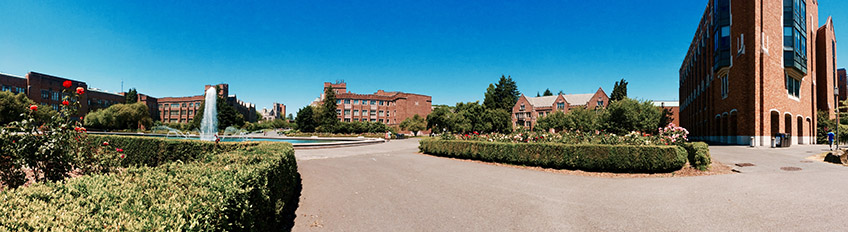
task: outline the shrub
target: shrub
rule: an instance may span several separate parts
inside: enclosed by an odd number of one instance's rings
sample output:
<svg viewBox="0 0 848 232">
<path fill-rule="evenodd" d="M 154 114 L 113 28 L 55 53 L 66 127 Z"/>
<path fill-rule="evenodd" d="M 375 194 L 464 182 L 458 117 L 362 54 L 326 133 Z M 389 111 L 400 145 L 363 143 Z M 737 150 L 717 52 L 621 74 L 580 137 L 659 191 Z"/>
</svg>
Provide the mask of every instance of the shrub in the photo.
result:
<svg viewBox="0 0 848 232">
<path fill-rule="evenodd" d="M 428 154 L 451 157 L 524 165 L 563 169 L 575 169 L 591 171 L 630 172 L 646 173 L 667 172 L 678 170 L 686 164 L 686 152 L 683 148 L 676 146 L 651 146 L 579 144 L 538 143 L 509 143 L 474 141 L 430 139 L 421 140 L 419 149 L 423 152 Z"/>
<path fill-rule="evenodd" d="M 250 143 L 246 145 L 237 145 L 233 143 L 221 143 L 239 149 L 220 154 L 197 155 L 194 151 L 190 156 L 198 155 L 194 161 L 177 161 L 165 163 L 154 167 L 145 166 L 131 167 L 120 173 L 83 176 L 60 182 L 41 183 L 0 193 L 4 201 L 0 202 L 0 231 L 91 230 L 129 230 L 134 231 L 167 230 L 213 231 L 278 230 L 291 227 L 301 187 L 293 150 L 289 143 Z M 163 157 L 183 157 L 178 153 L 192 147 L 181 142 L 177 144 L 159 139 L 131 137 L 126 139 L 114 139 L 110 141 L 136 144 L 133 151 L 160 150 Z M 209 143 L 196 141 L 184 141 L 195 144 L 199 147 L 209 147 Z"/>
<path fill-rule="evenodd" d="M 108 107 L 108 108 L 95 111 L 89 113 L 85 116 L 84 121 L 85 126 L 88 127 L 102 129 L 139 129 L 141 125 L 148 129 L 153 123 L 151 116 L 145 103 L 138 102 L 131 104 L 116 104 Z"/>
<path fill-rule="evenodd" d="M 687 155 L 690 166 L 691 166 L 702 171 L 708 170 L 710 168 L 711 160 L 711 156 L 709 152 L 709 147 L 706 143 L 702 142 L 694 142 L 692 143 L 685 143 L 680 146 L 686 149 L 688 155 Z"/>
<path fill-rule="evenodd" d="M 157 137 L 148 137 L 105 135 L 91 135 L 88 137 L 98 144 L 106 142 L 115 147 L 131 148 L 124 151 L 126 155 L 121 164 L 123 167 L 136 166 L 157 166 L 161 164 L 173 161 L 181 161 L 185 162 L 197 160 L 211 152 L 224 152 L 247 148 L 258 145 L 255 143 L 220 143 L 216 146 L 215 142 L 172 139 Z"/>
</svg>

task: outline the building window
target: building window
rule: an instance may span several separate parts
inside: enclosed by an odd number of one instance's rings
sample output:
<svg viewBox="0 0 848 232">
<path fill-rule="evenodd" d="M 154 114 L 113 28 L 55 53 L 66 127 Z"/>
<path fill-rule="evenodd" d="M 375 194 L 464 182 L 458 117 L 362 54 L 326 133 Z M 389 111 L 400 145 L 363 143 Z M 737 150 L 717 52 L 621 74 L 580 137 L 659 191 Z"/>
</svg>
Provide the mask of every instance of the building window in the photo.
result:
<svg viewBox="0 0 848 232">
<path fill-rule="evenodd" d="M 351 112 L 349 111 L 351 110 L 344 110 L 344 114 L 345 116 L 349 116 Z"/>
<path fill-rule="evenodd" d="M 721 83 L 721 94 L 722 98 L 724 98 L 728 97 L 729 87 L 728 80 L 728 76 L 726 73 L 724 76 L 720 77 Z"/>
<path fill-rule="evenodd" d="M 344 99 L 344 104 L 350 104 L 350 99 Z"/>
<path fill-rule="evenodd" d="M 558 103 L 557 104 L 557 109 L 564 109 L 565 107 L 565 106 L 564 102 L 560 102 Z"/>
<path fill-rule="evenodd" d="M 347 118 L 343 120 L 346 122 L 351 122 L 351 119 Z"/>
<path fill-rule="evenodd" d="M 376 122 L 376 119 L 372 119 L 369 121 L 373 122 Z"/>
<path fill-rule="evenodd" d="M 370 103 L 372 105 L 376 105 L 376 100 L 371 100 Z"/>
<path fill-rule="evenodd" d="M 603 106 L 604 105 L 604 101 L 600 100 L 601 101 L 597 101 L 597 106 Z"/>
<path fill-rule="evenodd" d="M 379 111 L 379 116 L 382 116 L 380 117 L 384 116 L 384 111 Z"/>
<path fill-rule="evenodd" d="M 353 100 L 353 104 L 359 104 L 359 100 Z"/>
<path fill-rule="evenodd" d="M 60 93 L 58 92 L 52 92 L 52 100 L 57 101 L 61 100 L 60 99 Z"/>
<path fill-rule="evenodd" d="M 336 102 L 336 104 L 341 104 L 341 99 L 337 99 Z"/>
<path fill-rule="evenodd" d="M 41 90 L 41 98 L 45 100 L 49 99 L 50 94 L 48 90 Z"/>
<path fill-rule="evenodd" d="M 384 119 L 379 119 L 379 122 L 382 123 L 384 122 Z"/>
<path fill-rule="evenodd" d="M 789 96 L 796 98 L 800 98 L 800 91 L 801 81 L 792 77 L 788 76 L 790 75 L 785 75 L 787 92 L 788 92 Z"/>
<path fill-rule="evenodd" d="M 359 110 L 353 110 L 353 115 L 355 116 L 359 116 Z"/>
<path fill-rule="evenodd" d="M 526 105 L 522 104 L 520 106 L 520 111 L 525 111 L 525 106 Z"/>
<path fill-rule="evenodd" d="M 342 113 L 340 109 L 337 109 L 336 111 L 337 115 L 341 115 Z"/>
<path fill-rule="evenodd" d="M 380 106 L 384 105 L 384 102 L 383 101 L 379 101 L 379 105 L 382 105 Z"/>
<path fill-rule="evenodd" d="M 172 109 L 179 108 L 179 103 L 175 104 L 171 104 L 170 106 Z"/>
<path fill-rule="evenodd" d="M 370 115 L 372 116 L 376 116 L 377 111 L 372 110 L 371 112 L 370 110 Z"/>
</svg>

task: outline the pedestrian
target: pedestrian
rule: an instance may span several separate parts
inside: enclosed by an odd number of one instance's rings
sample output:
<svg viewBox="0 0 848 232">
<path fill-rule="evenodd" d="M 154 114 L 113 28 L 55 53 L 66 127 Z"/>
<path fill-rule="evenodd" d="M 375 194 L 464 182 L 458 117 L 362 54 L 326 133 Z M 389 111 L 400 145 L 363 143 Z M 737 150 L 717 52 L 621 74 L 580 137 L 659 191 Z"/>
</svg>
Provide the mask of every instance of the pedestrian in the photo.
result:
<svg viewBox="0 0 848 232">
<path fill-rule="evenodd" d="M 827 133 L 828 139 L 828 141 L 829 147 L 831 151 L 833 150 L 832 146 L 834 142 L 834 139 L 835 135 L 832 130 Z"/>
<path fill-rule="evenodd" d="M 385 140 L 388 141 L 391 139 L 391 132 L 389 131 L 387 131 L 385 136 Z"/>
</svg>

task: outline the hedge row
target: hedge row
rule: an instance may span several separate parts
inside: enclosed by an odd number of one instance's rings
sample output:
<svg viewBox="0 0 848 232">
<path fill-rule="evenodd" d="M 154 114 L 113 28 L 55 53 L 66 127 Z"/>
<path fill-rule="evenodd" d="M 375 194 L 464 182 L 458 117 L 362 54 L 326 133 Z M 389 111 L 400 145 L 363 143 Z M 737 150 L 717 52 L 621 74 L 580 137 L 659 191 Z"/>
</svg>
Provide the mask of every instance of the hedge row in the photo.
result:
<svg viewBox="0 0 848 232">
<path fill-rule="evenodd" d="M 686 163 L 687 153 L 683 148 L 676 146 L 648 146 L 614 145 L 572 144 L 542 143 L 508 143 L 431 139 L 425 139 L 420 141 L 419 149 L 425 153 L 435 155 L 532 166 L 551 168 L 593 171 L 643 173 L 669 172 L 681 169 Z"/>
<path fill-rule="evenodd" d="M 682 147 L 687 150 L 688 156 L 688 160 L 691 166 L 702 171 L 708 170 L 710 168 L 711 160 L 711 156 L 709 152 L 709 147 L 707 143 L 701 142 L 695 142 L 691 143 L 685 143 Z"/>
<path fill-rule="evenodd" d="M 112 146 L 123 149 L 126 157 L 122 162 L 123 167 L 136 166 L 157 166 L 164 163 L 178 160 L 183 162 L 196 160 L 212 152 L 224 152 L 242 149 L 257 145 L 257 143 L 245 143 L 223 142 L 217 145 L 213 142 L 193 140 L 171 139 L 156 137 L 132 136 L 104 135 L 88 135 L 92 140 L 99 144 L 107 142 Z"/>
<path fill-rule="evenodd" d="M 153 158 L 139 157 L 137 163 L 162 162 L 159 166 L 133 166 L 114 174 L 82 176 L 62 182 L 51 182 L 5 191 L 0 194 L 0 231 L 65 230 L 86 231 L 115 230 L 145 231 L 178 230 L 201 231 L 267 231 L 291 228 L 300 193 L 301 185 L 292 147 L 289 143 L 251 143 L 247 144 L 221 143 L 224 148 L 239 148 L 219 154 L 195 151 L 211 148 L 210 143 L 195 141 L 172 141 L 154 138 L 128 137 L 124 138 L 110 138 L 111 143 L 134 144 L 125 150 L 134 156 L 157 155 Z M 180 161 L 166 162 L 169 158 L 175 158 Z M 173 152 L 187 152 L 177 155 Z"/>
</svg>

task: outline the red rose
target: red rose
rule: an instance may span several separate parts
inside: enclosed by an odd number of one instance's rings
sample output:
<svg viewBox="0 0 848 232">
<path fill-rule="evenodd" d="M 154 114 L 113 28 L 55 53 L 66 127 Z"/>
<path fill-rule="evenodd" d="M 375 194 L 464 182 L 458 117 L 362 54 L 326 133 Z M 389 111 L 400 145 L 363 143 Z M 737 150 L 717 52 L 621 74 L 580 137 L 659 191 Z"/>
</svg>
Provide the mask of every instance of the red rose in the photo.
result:
<svg viewBox="0 0 848 232">
<path fill-rule="evenodd" d="M 62 103 L 63 105 L 68 106 L 69 104 L 70 103 L 66 100 L 65 99 Z"/>
<path fill-rule="evenodd" d="M 38 107 L 37 105 L 31 105 L 29 108 L 30 110 L 35 111 L 39 108 Z"/>
<path fill-rule="evenodd" d="M 107 142 L 103 142 L 103 146 L 107 146 L 110 144 Z"/>
<path fill-rule="evenodd" d="M 121 154 L 120 158 L 124 159 L 125 158 L 125 154 Z"/>
<path fill-rule="evenodd" d="M 77 87 L 76 92 L 77 94 L 81 95 L 85 93 L 85 92 L 84 88 L 80 87 Z"/>
<path fill-rule="evenodd" d="M 67 81 L 67 80 L 63 82 L 63 87 L 68 88 L 70 88 L 72 84 L 72 82 L 71 81 Z"/>
<path fill-rule="evenodd" d="M 116 148 L 116 151 L 119 152 L 123 152 L 123 149 L 119 148 Z"/>
<path fill-rule="evenodd" d="M 81 116 L 78 118 L 81 120 L 83 120 L 83 117 Z"/>
</svg>

